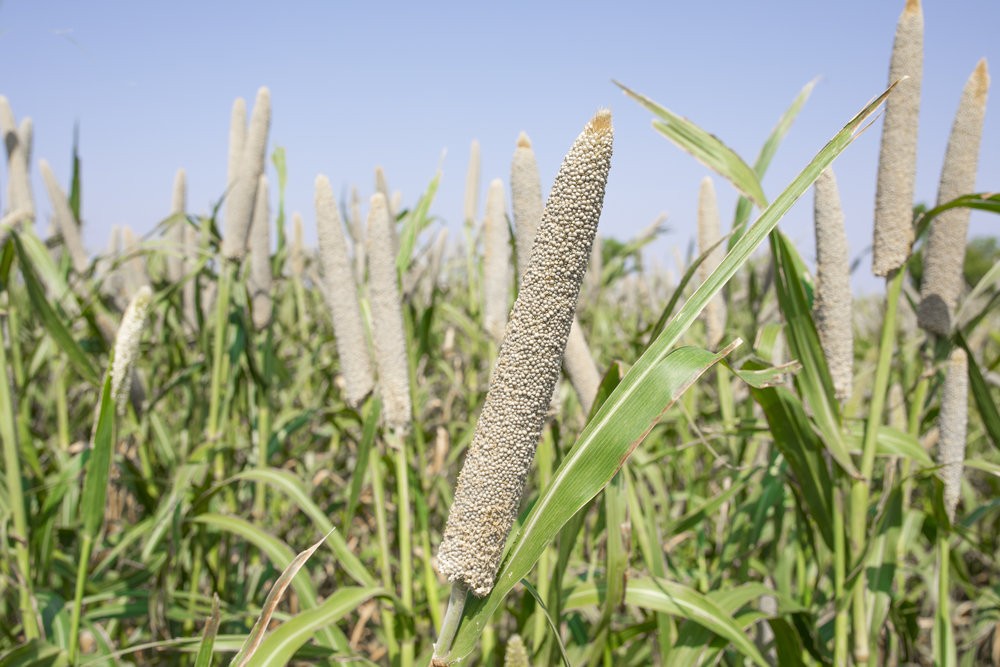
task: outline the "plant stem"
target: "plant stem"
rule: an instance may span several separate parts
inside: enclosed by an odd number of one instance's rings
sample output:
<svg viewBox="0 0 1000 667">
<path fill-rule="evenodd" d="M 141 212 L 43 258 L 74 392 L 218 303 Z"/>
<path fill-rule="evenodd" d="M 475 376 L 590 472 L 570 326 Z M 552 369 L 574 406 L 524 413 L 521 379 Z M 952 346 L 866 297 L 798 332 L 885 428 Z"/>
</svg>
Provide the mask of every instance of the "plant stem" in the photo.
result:
<svg viewBox="0 0 1000 667">
<path fill-rule="evenodd" d="M 93 538 L 87 534 L 83 534 L 82 538 L 80 558 L 78 565 L 75 587 L 74 601 L 71 611 L 68 657 L 69 664 L 76 665 L 79 647 L 79 635 L 82 607 L 82 600 L 90 557 L 93 545 Z"/>
<path fill-rule="evenodd" d="M 5 335 L 0 342 L 0 438 L 3 442 L 3 453 L 5 468 L 5 478 L 8 495 L 8 502 L 13 518 L 13 538 L 15 558 L 22 582 L 19 588 L 19 606 L 25 638 L 29 640 L 39 637 L 39 629 L 32 599 L 32 574 L 30 566 L 29 535 L 22 484 L 19 446 L 13 397 L 10 384 L 6 348 L 6 341 L 14 336 L 8 328 L 6 321 L 0 320 L 0 327 Z"/>
<path fill-rule="evenodd" d="M 225 347 L 228 336 L 228 323 L 230 292 L 237 265 L 224 260 L 220 271 L 216 301 L 216 316 L 213 347 L 212 370 L 209 400 L 209 412 L 206 436 L 216 451 L 215 458 L 215 478 L 221 481 L 225 472 L 225 462 L 220 442 L 221 436 L 219 429 L 220 417 L 220 408 L 223 396 L 222 381 L 228 360 Z"/>
<path fill-rule="evenodd" d="M 375 514 L 379 548 L 377 552 L 377 563 L 381 572 L 382 584 L 387 591 L 394 591 L 391 570 L 391 551 L 389 543 L 385 493 L 381 468 L 380 470 L 381 458 L 376 451 L 369 459 L 369 468 L 371 476 L 373 509 Z M 394 663 L 399 653 L 399 645 L 395 636 L 395 621 L 393 613 L 383 606 L 381 614 L 386 646 L 390 661 Z"/>
<path fill-rule="evenodd" d="M 434 651 L 432 665 L 444 665 L 443 657 L 447 654 L 450 649 L 457 631 L 463 612 L 468 593 L 468 588 L 460 582 L 454 582 L 452 586 L 447 609 L 442 622 L 441 632 L 439 634 L 438 640 L 434 645 Z"/>
<path fill-rule="evenodd" d="M 861 567 L 865 550 L 869 496 L 872 481 L 878 432 L 882 421 L 895 342 L 897 308 L 905 275 L 904 271 L 894 270 L 887 279 L 886 308 L 879 344 L 879 352 L 869 412 L 864 434 L 861 463 L 859 468 L 862 478 L 852 481 L 850 509 L 850 530 L 851 552 L 854 567 Z M 855 581 L 852 592 L 854 643 L 854 659 L 859 664 L 866 663 L 870 654 L 871 644 L 869 635 L 865 594 L 865 578 L 863 572 Z"/>
<path fill-rule="evenodd" d="M 398 519 L 398 539 L 400 599 L 409 614 L 413 615 L 413 595 L 412 550 L 411 538 L 412 532 L 410 491 L 409 486 L 409 468 L 405 435 L 401 431 L 395 430 L 390 435 L 390 448 L 394 450 L 396 458 L 397 497 L 396 504 Z M 411 629 L 404 626 L 404 633 L 400 663 L 402 667 L 413 667 L 415 640 Z"/>
</svg>

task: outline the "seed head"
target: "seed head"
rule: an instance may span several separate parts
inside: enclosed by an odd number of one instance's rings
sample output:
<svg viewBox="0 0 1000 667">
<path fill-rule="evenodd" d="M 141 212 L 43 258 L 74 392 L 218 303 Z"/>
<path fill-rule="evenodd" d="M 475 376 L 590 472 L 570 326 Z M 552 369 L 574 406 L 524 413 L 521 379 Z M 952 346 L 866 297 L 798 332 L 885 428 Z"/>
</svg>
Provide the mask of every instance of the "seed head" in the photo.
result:
<svg viewBox="0 0 1000 667">
<path fill-rule="evenodd" d="M 511 188 L 513 215 L 515 227 L 518 279 L 522 278 L 527 266 L 534 237 L 542 215 L 543 203 L 539 173 L 537 163 L 530 140 L 523 131 L 519 136 L 511 167 Z"/>
<path fill-rule="evenodd" d="M 944 212 L 933 220 L 926 250 L 925 265 L 921 288 L 921 300 L 918 310 L 918 322 L 926 331 L 943 336 L 950 332 L 955 308 L 963 286 L 962 270 L 970 212 L 968 208 L 956 208 Z M 937 203 L 941 204 L 974 190 L 989 81 L 985 58 L 978 64 L 965 86 L 949 139 L 941 175 Z"/>
<path fill-rule="evenodd" d="M 256 201 L 254 205 L 250 237 L 250 262 L 249 289 L 251 297 L 251 308 L 253 324 L 257 330 L 265 329 L 271 321 L 272 309 L 271 289 L 272 285 L 272 276 L 270 250 L 270 209 L 267 177 L 260 175 L 256 191 Z"/>
<path fill-rule="evenodd" d="M 34 203 L 30 185 L 29 168 L 31 158 L 32 138 L 32 120 L 26 116 L 18 127 L 12 108 L 5 96 L 0 96 L 0 126 L 2 130 L 8 158 L 8 196 L 7 213 L 25 212 L 28 217 L 34 217 Z"/>
<path fill-rule="evenodd" d="M 701 182 L 699 190 L 698 223 L 698 237 L 699 253 L 704 254 L 714 247 L 698 268 L 701 280 L 705 281 L 720 264 L 725 255 L 725 245 L 718 242 L 721 238 L 721 226 L 713 180 L 706 176 Z M 724 334 L 726 313 L 724 299 L 720 292 L 706 306 L 703 313 L 706 328 L 707 346 L 713 349 L 718 346 Z"/>
<path fill-rule="evenodd" d="M 611 113 L 603 109 L 589 122 L 564 159 L 547 202 L 521 286 L 498 355 L 485 402 L 457 484 L 438 557 L 439 569 L 450 580 L 465 586 L 481 597 L 492 589 L 508 533 L 516 517 L 521 496 L 553 392 L 602 207 L 612 148 Z"/>
<path fill-rule="evenodd" d="M 815 227 L 817 262 L 817 280 L 815 306 L 815 314 L 817 329 L 833 382 L 836 397 L 841 401 L 847 400 L 851 393 L 853 374 L 852 302 L 850 284 L 850 270 L 847 241 L 842 211 L 835 177 L 831 168 L 826 168 L 820 175 L 815 183 L 814 221 Z"/>
<path fill-rule="evenodd" d="M 231 127 L 230 138 L 230 175 L 231 180 L 226 198 L 222 247 L 223 255 L 230 260 L 239 261 L 245 257 L 259 177 L 264 173 L 267 142 L 271 114 L 269 89 L 262 87 L 258 92 L 237 165 L 233 165 L 235 148 L 233 144 L 239 140 L 240 131 L 236 128 L 239 112 L 238 103 L 234 105 L 233 114 L 234 127 Z"/>
<path fill-rule="evenodd" d="M 326 176 L 318 175 L 315 182 L 315 205 L 320 257 L 326 287 L 325 292 L 332 317 L 337 349 L 345 382 L 345 399 L 350 406 L 357 407 L 373 388 L 374 380 L 368 345 L 357 297 L 357 291 L 346 246 L 343 227 L 330 183 Z"/>
<path fill-rule="evenodd" d="M 542 214 L 543 205 L 540 179 L 536 160 L 529 137 L 523 132 L 519 135 L 511 169 L 511 185 L 517 254 L 518 280 L 522 279 L 528 264 L 532 246 Z M 585 413 L 589 414 L 600 383 L 600 375 L 579 322 L 574 315 L 564 355 L 563 367 L 579 399 Z M 592 265 L 595 249 L 599 254 L 599 238 L 595 235 L 590 261 Z"/>
<path fill-rule="evenodd" d="M 172 283 L 180 282 L 184 272 L 184 259 L 183 255 L 185 228 L 188 226 L 187 221 L 183 218 L 186 206 L 186 173 L 184 169 L 179 169 L 176 173 L 173 188 L 171 214 L 173 219 L 168 222 L 167 238 L 168 244 L 166 259 L 168 281 Z"/>
<path fill-rule="evenodd" d="M 372 334 L 381 392 L 383 400 L 385 422 L 392 429 L 408 429 L 412 416 L 406 346 L 396 266 L 396 254 L 393 247 L 392 230 L 394 223 L 390 218 L 385 198 L 380 192 L 371 197 L 367 224 L 369 236 L 368 250 L 369 260 L 369 296 L 373 326 Z"/>
<path fill-rule="evenodd" d="M 487 331 L 497 343 L 502 339 L 507 320 L 510 279 L 510 256 L 509 231 L 504 200 L 505 195 L 502 180 L 496 179 L 491 182 L 488 190 L 484 223 L 483 297 L 484 301 L 484 323 Z"/>
<path fill-rule="evenodd" d="M 968 390 L 967 369 L 968 362 L 966 352 L 958 347 L 950 355 L 944 381 L 939 418 L 939 460 L 944 487 L 944 504 L 949 521 L 954 521 L 956 509 L 959 498 L 965 454 L 967 429 L 967 394 Z"/>
<path fill-rule="evenodd" d="M 305 263 L 305 253 L 303 221 L 301 215 L 296 212 L 292 217 L 293 234 L 289 250 L 289 270 L 292 276 L 300 280 L 303 278 Z"/>
<path fill-rule="evenodd" d="M 472 224 L 475 220 L 478 207 L 478 198 L 480 175 L 480 146 L 478 140 L 473 140 L 470 147 L 470 155 L 466 178 L 464 202 L 464 220 L 466 224 Z"/>
<path fill-rule="evenodd" d="M 878 171 L 874 220 L 873 273 L 878 276 L 885 276 L 902 265 L 909 256 L 914 237 L 912 212 L 916 164 L 918 121 L 922 75 L 923 49 L 923 17 L 919 0 L 909 0 L 898 21 L 890 65 L 889 84 L 908 76 L 887 99 L 881 142 Z"/>
<path fill-rule="evenodd" d="M 119 413 L 123 412 L 126 399 L 130 393 L 133 366 L 137 355 L 139 343 L 151 303 L 152 291 L 149 286 L 143 286 L 138 290 L 125 311 L 115 340 L 111 376 L 111 386 L 112 396 Z"/>
<path fill-rule="evenodd" d="M 505 650 L 504 661 L 504 667 L 529 667 L 530 663 L 528 654 L 523 640 L 520 635 L 514 634 L 509 639 Z"/>
<path fill-rule="evenodd" d="M 78 275 L 85 273 L 89 265 L 89 259 L 82 242 L 79 226 L 71 209 L 66 195 L 61 188 L 47 161 L 43 159 L 39 161 L 39 168 L 51 203 L 53 207 L 53 223 L 62 237 L 64 245 L 71 258 L 74 269 Z"/>
</svg>

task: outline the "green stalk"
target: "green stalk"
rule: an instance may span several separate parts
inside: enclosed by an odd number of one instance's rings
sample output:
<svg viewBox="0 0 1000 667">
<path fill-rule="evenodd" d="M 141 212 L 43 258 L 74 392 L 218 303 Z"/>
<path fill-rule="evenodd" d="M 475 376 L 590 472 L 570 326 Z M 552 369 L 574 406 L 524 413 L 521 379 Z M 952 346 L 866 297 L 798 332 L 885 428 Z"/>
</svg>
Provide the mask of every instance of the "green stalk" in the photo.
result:
<svg viewBox="0 0 1000 667">
<path fill-rule="evenodd" d="M 934 664 L 943 667 L 953 667 L 957 662 L 955 643 L 950 615 L 949 571 L 950 561 L 950 552 L 948 542 L 948 531 L 942 530 L 939 526 L 937 543 L 938 577 L 937 605 L 935 615 L 933 638 L 933 644 Z"/>
<path fill-rule="evenodd" d="M 554 456 L 551 429 L 546 429 L 543 433 L 543 437 L 536 452 L 535 463 L 538 473 L 538 488 L 546 488 L 551 480 Z M 551 549 L 546 549 L 540 557 L 536 567 L 537 571 L 536 588 L 541 600 L 548 600 L 550 593 L 550 578 L 552 569 L 551 554 Z M 537 647 L 541 645 L 547 632 L 548 624 L 543 612 L 539 607 L 534 615 L 532 635 L 533 639 L 532 646 Z"/>
<path fill-rule="evenodd" d="M 398 532 L 400 599 L 409 614 L 414 614 L 413 599 L 412 546 L 411 542 L 412 526 L 410 515 L 411 504 L 408 473 L 409 468 L 406 443 L 406 439 L 400 431 L 394 430 L 390 437 L 390 448 L 394 450 L 396 457 L 396 464 Z M 404 626 L 404 635 L 400 660 L 401 667 L 412 667 L 414 663 L 414 646 L 415 638 L 411 629 Z"/>
<path fill-rule="evenodd" d="M 69 414 L 68 409 L 66 377 L 68 370 L 68 364 L 64 358 L 60 360 L 56 373 L 55 382 L 55 391 L 57 426 L 57 436 L 60 449 L 63 452 L 68 452 L 70 444 Z"/>
<path fill-rule="evenodd" d="M 228 337 L 228 318 L 231 287 L 238 265 L 224 260 L 220 272 L 216 300 L 216 310 L 215 333 L 213 345 L 212 370 L 209 400 L 209 414 L 206 434 L 208 440 L 216 450 L 215 459 L 215 478 L 220 481 L 225 475 L 225 460 L 220 444 L 221 434 L 219 429 L 221 401 L 223 397 L 222 382 L 228 363 L 228 356 L 226 352 L 226 344 Z"/>
<path fill-rule="evenodd" d="M 70 664 L 76 665 L 79 646 L 79 635 L 82 607 L 82 601 L 90 558 L 93 545 L 93 538 L 88 534 L 84 534 L 82 540 L 80 558 L 78 565 L 74 597 L 74 603 L 71 608 L 68 660 Z"/>
<path fill-rule="evenodd" d="M 385 508 L 385 494 L 378 453 L 374 451 L 374 455 L 369 458 L 369 467 L 372 483 L 373 507 L 375 515 L 379 548 L 377 552 L 377 563 L 381 573 L 382 585 L 388 591 L 394 591 L 391 570 L 391 558 L 392 552 L 389 544 L 387 519 Z M 394 615 L 384 604 L 381 608 L 381 615 L 386 645 L 390 662 L 394 664 L 399 654 L 400 648 L 395 636 L 395 622 Z"/>
<path fill-rule="evenodd" d="M 256 386 L 257 410 L 257 445 L 256 466 L 258 470 L 263 471 L 268 466 L 268 448 L 271 432 L 271 418 L 269 385 Z M 261 366 L 264 370 L 264 377 L 272 377 L 271 361 L 274 357 L 272 328 L 268 326 L 266 332 L 266 339 L 262 345 Z M 255 489 L 254 510 L 254 516 L 263 517 L 265 513 L 266 485 L 264 482 L 258 482 Z"/>
<path fill-rule="evenodd" d="M 17 432 L 15 412 L 9 379 L 9 373 L 5 340 L 0 342 L 0 435 L 3 442 L 3 452 L 5 467 L 5 477 L 8 499 L 7 503 L 13 515 L 13 541 L 15 558 L 22 582 L 19 588 L 19 608 L 26 640 L 30 640 L 39 637 L 39 630 L 32 600 L 33 596 L 31 587 L 32 577 L 28 547 L 29 536 L 21 476 L 21 467 L 19 459 L 19 440 Z M 13 332 L 7 327 L 2 327 L 8 335 L 5 339 L 14 339 Z"/>
<path fill-rule="evenodd" d="M 845 595 L 846 563 L 846 550 L 844 530 L 843 491 L 837 487 L 834 492 L 837 511 L 833 512 L 834 556 L 834 599 L 837 607 L 835 616 L 834 637 L 834 667 L 848 667 L 848 637 L 849 623 L 848 612 Z"/>
<path fill-rule="evenodd" d="M 893 270 L 887 279 L 886 308 L 879 344 L 879 352 L 867 423 L 865 429 L 859 471 L 862 477 L 852 482 L 850 509 L 850 530 L 851 552 L 855 567 L 860 566 L 865 550 L 869 496 L 869 486 L 872 482 L 877 438 L 883 417 L 885 398 L 888 392 L 888 386 L 895 341 L 897 310 L 905 274 L 902 270 Z M 852 593 L 853 603 L 854 657 L 857 664 L 867 663 L 870 653 L 871 645 L 864 585 L 865 579 L 863 575 L 856 578 Z"/>
</svg>

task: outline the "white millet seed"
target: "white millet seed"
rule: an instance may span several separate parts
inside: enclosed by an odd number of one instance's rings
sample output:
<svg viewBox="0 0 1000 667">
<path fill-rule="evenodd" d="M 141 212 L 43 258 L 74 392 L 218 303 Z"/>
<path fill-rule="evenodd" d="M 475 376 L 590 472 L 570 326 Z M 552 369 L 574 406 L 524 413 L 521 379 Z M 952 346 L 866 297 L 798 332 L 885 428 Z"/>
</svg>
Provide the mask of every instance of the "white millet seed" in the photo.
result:
<svg viewBox="0 0 1000 667">
<path fill-rule="evenodd" d="M 137 355 L 139 343 L 152 300 L 152 292 L 149 286 L 144 286 L 135 293 L 122 318 L 115 340 L 111 376 L 111 387 L 112 397 L 119 413 L 123 412 L 126 399 L 130 392 L 133 366 Z"/>
<path fill-rule="evenodd" d="M 246 254 L 258 179 L 264 173 L 268 133 L 271 115 L 269 90 L 263 86 L 258 92 L 234 176 L 227 193 L 224 218 L 224 232 L 222 242 L 222 253 L 228 260 L 241 261 Z M 238 140 L 238 130 L 231 129 L 231 142 Z M 236 121 L 238 108 L 234 105 L 233 120 Z M 230 169 L 232 165 L 233 147 L 231 143 L 230 156 Z"/>
<path fill-rule="evenodd" d="M 853 378 L 853 354 L 852 299 L 850 283 L 850 263 L 843 215 L 835 176 L 831 168 L 826 168 L 819 176 L 815 183 L 814 217 L 817 260 L 817 280 L 814 311 L 818 333 L 832 379 L 837 400 L 845 401 L 850 397 Z"/>
<path fill-rule="evenodd" d="M 79 226 L 71 209 L 66 195 L 60 186 L 47 161 L 42 158 L 39 162 L 39 168 L 51 203 L 53 207 L 53 220 L 55 227 L 62 237 L 64 245 L 71 258 L 75 272 L 82 275 L 87 269 L 89 265 L 89 259 L 82 242 Z"/>
<path fill-rule="evenodd" d="M 367 224 L 369 237 L 368 247 L 369 263 L 369 298 L 372 321 L 372 335 L 380 388 L 384 404 L 383 413 L 386 425 L 395 430 L 406 430 L 412 421 L 407 354 L 396 265 L 396 255 L 392 246 L 392 230 L 394 223 L 390 218 L 385 198 L 380 192 L 371 197 Z"/>
<path fill-rule="evenodd" d="M 508 640 L 505 651 L 504 658 L 504 667 L 529 667 L 530 663 L 528 653 L 522 637 L 518 634 L 514 634 Z"/>
<path fill-rule="evenodd" d="M 921 289 L 921 300 L 918 310 L 918 323 L 927 331 L 943 336 L 951 331 L 953 314 L 964 285 L 962 269 L 966 248 L 966 241 L 970 212 L 968 208 L 956 208 L 944 212 L 933 220 L 927 245 Z M 984 58 L 977 65 L 965 86 L 949 139 L 941 174 L 937 203 L 939 205 L 975 190 L 978 159 L 984 120 L 989 79 L 986 62 Z"/>
<path fill-rule="evenodd" d="M 318 175 L 315 181 L 315 202 L 320 261 L 322 268 L 328 305 L 330 309 L 334 328 L 336 346 L 345 382 L 345 401 L 356 408 L 371 391 L 374 385 L 373 370 L 350 262 L 338 209 L 329 180 L 325 175 Z"/>
<path fill-rule="evenodd" d="M 305 256 L 303 218 L 297 211 L 292 216 L 292 224 L 293 230 L 292 239 L 289 248 L 288 261 L 290 275 L 301 281 L 304 274 Z"/>
<path fill-rule="evenodd" d="M 512 161 L 510 182 L 512 199 L 512 209 L 515 227 L 518 279 L 522 278 L 530 257 L 531 247 L 542 215 L 543 201 L 539 171 L 530 140 L 523 131 L 518 137 L 516 149 Z"/>
<path fill-rule="evenodd" d="M 943 497 L 946 511 L 949 521 L 954 522 L 956 510 L 959 499 L 965 455 L 967 430 L 968 359 L 964 349 L 956 348 L 950 355 L 943 384 L 941 404 L 938 420 L 939 430 L 938 450 L 944 489 Z"/>
<path fill-rule="evenodd" d="M 475 223 L 478 207 L 478 199 L 480 176 L 480 146 L 478 140 L 472 140 L 470 148 L 470 157 L 466 177 L 464 201 L 464 223 L 471 224 Z"/>
<path fill-rule="evenodd" d="M 483 228 L 484 238 L 483 281 L 483 309 L 485 329 L 498 344 L 502 340 L 507 321 L 511 277 L 510 272 L 511 257 L 509 240 L 510 236 L 504 200 L 505 196 L 503 182 L 499 179 L 495 179 L 489 184 Z"/>
<path fill-rule="evenodd" d="M 924 22 L 919 0 L 908 0 L 897 24 L 889 71 L 889 85 L 908 76 L 887 99 L 880 147 L 874 220 L 873 273 L 878 276 L 885 276 L 902 265 L 909 256 L 914 239 L 913 216 L 912 212 L 915 178 L 919 112 L 922 76 Z"/>
<path fill-rule="evenodd" d="M 492 589 L 507 537 L 518 512 L 522 493 L 550 403 L 600 215 L 612 150 L 611 113 L 603 109 L 589 122 L 564 159 L 547 202 L 516 303 L 513 308 L 482 411 L 459 478 L 438 555 L 439 570 L 451 581 L 483 597 Z"/>
<path fill-rule="evenodd" d="M 700 254 L 704 254 L 714 247 L 698 268 L 699 277 L 704 282 L 719 265 L 725 256 L 726 248 L 724 243 L 719 243 L 721 236 L 721 225 L 714 184 L 711 178 L 707 176 L 700 182 L 697 220 L 698 234 L 698 249 Z M 715 349 L 721 341 L 724 334 L 726 314 L 724 297 L 720 292 L 707 304 L 703 312 L 706 329 L 706 342 L 709 349 Z"/>
<path fill-rule="evenodd" d="M 272 303 L 271 292 L 272 284 L 270 226 L 270 207 L 267 177 L 261 175 L 258 182 L 250 235 L 250 267 L 248 285 L 251 298 L 251 311 L 254 327 L 258 330 L 264 329 L 270 324 L 272 313 Z"/>
<path fill-rule="evenodd" d="M 172 195 L 171 219 L 168 223 L 166 260 L 168 281 L 172 283 L 180 282 L 184 274 L 184 244 L 185 228 L 189 225 L 184 217 L 186 206 L 186 173 L 184 169 L 178 169 L 175 176 Z"/>
<path fill-rule="evenodd" d="M 518 280 L 522 279 L 530 258 L 532 245 L 542 216 L 543 205 L 540 180 L 536 159 L 529 139 L 523 131 L 519 136 L 511 167 L 511 187 L 517 254 Z M 585 413 L 589 413 L 600 384 L 600 375 L 579 322 L 574 316 L 564 356 L 563 366 L 572 386 L 577 394 Z M 599 252 L 599 238 L 595 237 L 593 247 Z M 590 262 L 593 263 L 593 249 Z"/>
</svg>

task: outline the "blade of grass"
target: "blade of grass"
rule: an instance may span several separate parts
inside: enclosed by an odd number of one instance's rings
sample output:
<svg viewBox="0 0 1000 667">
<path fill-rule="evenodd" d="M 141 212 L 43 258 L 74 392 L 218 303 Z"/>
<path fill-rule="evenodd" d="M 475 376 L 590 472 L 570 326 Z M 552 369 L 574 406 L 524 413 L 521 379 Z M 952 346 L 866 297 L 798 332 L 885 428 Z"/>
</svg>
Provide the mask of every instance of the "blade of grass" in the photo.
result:
<svg viewBox="0 0 1000 667">
<path fill-rule="evenodd" d="M 713 135 L 707 132 L 692 122 L 660 106 L 648 98 L 632 90 L 615 80 L 614 83 L 624 92 L 662 120 L 654 120 L 653 125 L 659 132 L 704 164 L 726 178 L 745 196 L 762 209 L 768 205 L 756 173 L 734 152 Z"/>
</svg>

